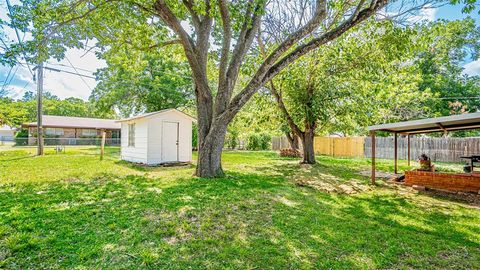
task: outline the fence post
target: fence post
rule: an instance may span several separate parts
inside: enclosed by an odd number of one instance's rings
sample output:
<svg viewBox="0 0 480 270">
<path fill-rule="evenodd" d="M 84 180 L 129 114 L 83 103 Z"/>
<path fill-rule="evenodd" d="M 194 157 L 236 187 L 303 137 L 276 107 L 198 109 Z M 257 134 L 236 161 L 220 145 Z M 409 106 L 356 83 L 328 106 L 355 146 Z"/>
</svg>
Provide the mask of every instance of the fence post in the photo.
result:
<svg viewBox="0 0 480 270">
<path fill-rule="evenodd" d="M 398 136 L 396 132 L 394 132 L 394 173 L 397 174 L 398 172 Z"/>
<path fill-rule="evenodd" d="M 406 165 L 410 166 L 411 156 L 411 152 L 410 148 L 411 150 L 410 139 L 410 134 L 408 134 L 407 137 L 407 158 L 408 162 L 407 162 L 408 164 Z"/>
<path fill-rule="evenodd" d="M 103 160 L 104 156 L 104 150 L 105 146 L 106 134 L 105 130 L 102 129 L 101 132 L 102 136 L 101 141 L 101 151 L 100 160 Z"/>
<path fill-rule="evenodd" d="M 375 184 L 375 146 L 375 131 L 372 131 L 370 132 L 371 136 L 371 151 L 372 167 L 371 178 L 372 184 Z"/>
</svg>

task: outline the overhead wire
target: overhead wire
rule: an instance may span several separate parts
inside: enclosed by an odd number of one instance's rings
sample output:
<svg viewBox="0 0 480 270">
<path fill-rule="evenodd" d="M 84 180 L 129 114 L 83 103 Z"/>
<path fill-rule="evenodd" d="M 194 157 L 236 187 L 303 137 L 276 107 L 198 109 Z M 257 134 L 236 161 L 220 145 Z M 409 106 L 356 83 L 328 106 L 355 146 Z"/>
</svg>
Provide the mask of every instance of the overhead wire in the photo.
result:
<svg viewBox="0 0 480 270">
<path fill-rule="evenodd" d="M 69 66 L 61 63 L 53 63 L 47 62 L 47 64 L 55 66 L 69 67 L 68 68 L 72 67 L 73 66 Z M 94 73 L 95 71 L 90 70 L 77 67 L 75 67 L 76 69 L 87 72 Z"/>
<path fill-rule="evenodd" d="M 79 73 L 77 69 L 71 62 L 66 55 L 65 58 L 69 63 L 75 71 L 76 74 L 80 77 L 83 82 L 87 87 L 88 89 L 89 87 L 90 91 L 94 91 L 93 90 L 84 79 Z"/>
<path fill-rule="evenodd" d="M 12 24 L 18 41 L 20 45 L 23 43 L 23 39 L 25 36 L 21 39 L 20 38 L 19 32 L 17 28 L 14 24 Z M 8 10 L 11 17 L 13 17 L 12 7 L 10 1 L 8 0 L 6 0 Z M 33 72 L 30 67 L 27 60 L 27 64 L 26 62 L 29 71 L 32 76 L 34 76 Z M 23 54 L 26 61 L 26 56 L 24 51 Z"/>
</svg>

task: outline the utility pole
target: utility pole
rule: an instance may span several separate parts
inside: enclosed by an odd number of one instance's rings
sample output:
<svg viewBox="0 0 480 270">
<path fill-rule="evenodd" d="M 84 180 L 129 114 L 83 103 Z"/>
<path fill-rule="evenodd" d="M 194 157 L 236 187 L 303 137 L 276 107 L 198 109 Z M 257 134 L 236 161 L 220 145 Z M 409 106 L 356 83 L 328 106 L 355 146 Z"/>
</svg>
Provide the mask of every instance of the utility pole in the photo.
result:
<svg viewBox="0 0 480 270">
<path fill-rule="evenodd" d="M 42 62 L 38 65 L 37 70 L 37 155 L 40 156 L 44 154 L 43 128 L 42 124 L 43 106 L 42 102 L 43 100 L 43 62 Z"/>
</svg>

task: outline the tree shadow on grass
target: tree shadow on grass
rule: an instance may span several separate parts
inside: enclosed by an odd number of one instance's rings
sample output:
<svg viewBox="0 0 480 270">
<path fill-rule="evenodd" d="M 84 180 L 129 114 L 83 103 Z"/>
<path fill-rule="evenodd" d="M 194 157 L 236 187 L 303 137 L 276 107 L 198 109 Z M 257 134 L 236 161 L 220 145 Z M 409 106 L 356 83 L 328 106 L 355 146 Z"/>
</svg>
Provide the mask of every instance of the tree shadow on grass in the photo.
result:
<svg viewBox="0 0 480 270">
<path fill-rule="evenodd" d="M 195 168 L 195 165 L 189 163 L 185 164 L 184 163 L 176 165 L 168 166 L 151 166 L 143 164 L 138 163 L 134 163 L 122 160 L 118 160 L 114 162 L 117 165 L 131 169 L 133 169 L 140 172 L 150 172 L 166 170 L 190 169 Z"/>
<path fill-rule="evenodd" d="M 355 269 L 376 268 L 445 268 L 452 265 L 468 269 L 478 269 L 479 255 L 478 222 L 468 223 L 479 219 L 478 213 L 468 209 L 458 214 L 417 204 L 413 201 L 390 194 L 379 195 L 366 192 L 354 195 L 330 194 L 294 185 L 280 173 L 274 174 L 270 168 L 260 168 L 254 173 L 227 172 L 226 178 L 204 179 L 192 177 L 178 178 L 173 185 L 159 179 L 142 176 L 127 176 L 103 175 L 89 182 L 53 183 L 39 187 L 33 184 L 23 185 L 20 189 L 0 191 L 0 249 L 5 259 L 2 266 L 26 268 L 33 265 L 43 268 L 70 268 L 74 267 L 99 268 L 238 268 L 288 268 L 292 269 L 305 268 Z M 288 175 L 294 167 L 274 168 Z"/>
</svg>

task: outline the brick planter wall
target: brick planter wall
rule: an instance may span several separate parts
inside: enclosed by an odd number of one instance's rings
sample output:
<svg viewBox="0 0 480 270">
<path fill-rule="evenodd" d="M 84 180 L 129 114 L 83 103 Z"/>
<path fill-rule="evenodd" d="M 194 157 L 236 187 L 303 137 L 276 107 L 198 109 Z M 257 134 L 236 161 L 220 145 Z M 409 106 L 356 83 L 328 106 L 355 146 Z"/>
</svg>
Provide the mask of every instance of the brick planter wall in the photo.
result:
<svg viewBox="0 0 480 270">
<path fill-rule="evenodd" d="M 476 193 L 480 191 L 480 174 L 445 173 L 433 172 L 421 171 L 405 171 L 405 184 L 410 186 L 414 185 L 423 186 L 429 188 L 456 191 L 472 192 L 476 192 Z"/>
</svg>

